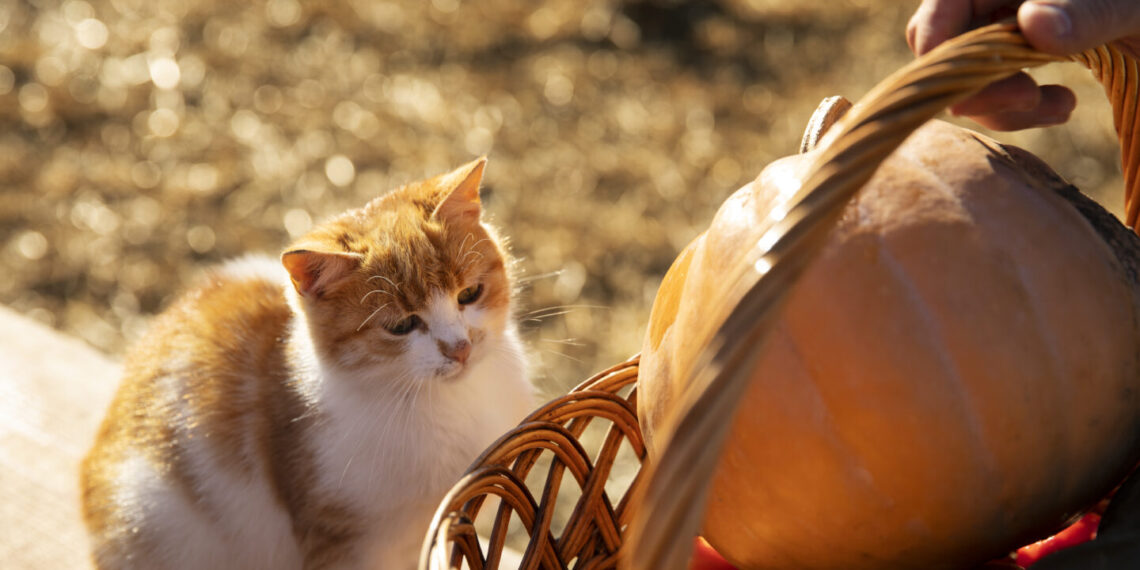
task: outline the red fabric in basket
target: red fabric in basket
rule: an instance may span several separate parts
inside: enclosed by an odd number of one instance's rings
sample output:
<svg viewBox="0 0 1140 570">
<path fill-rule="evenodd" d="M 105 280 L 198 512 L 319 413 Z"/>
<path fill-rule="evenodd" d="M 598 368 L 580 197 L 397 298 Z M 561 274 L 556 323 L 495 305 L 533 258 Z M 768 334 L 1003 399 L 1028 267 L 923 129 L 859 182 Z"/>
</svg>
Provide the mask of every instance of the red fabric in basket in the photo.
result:
<svg viewBox="0 0 1140 570">
<path fill-rule="evenodd" d="M 1058 551 L 1087 542 L 1095 538 L 1101 517 L 1099 513 L 1093 512 L 1085 515 L 1075 523 L 1050 538 L 1023 547 L 1016 552 L 1016 564 L 1006 562 L 1001 568 L 1029 568 L 1043 557 Z M 697 537 L 695 541 L 693 557 L 689 566 L 690 570 L 736 570 L 734 566 L 721 557 L 703 538 Z"/>
</svg>

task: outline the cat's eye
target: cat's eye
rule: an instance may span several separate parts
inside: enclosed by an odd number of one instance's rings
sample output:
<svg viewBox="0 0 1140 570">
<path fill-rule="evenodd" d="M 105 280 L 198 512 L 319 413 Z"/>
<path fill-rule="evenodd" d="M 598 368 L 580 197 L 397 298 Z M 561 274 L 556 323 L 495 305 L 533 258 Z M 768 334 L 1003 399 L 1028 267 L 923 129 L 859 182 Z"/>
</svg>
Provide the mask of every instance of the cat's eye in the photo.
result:
<svg viewBox="0 0 1140 570">
<path fill-rule="evenodd" d="M 460 305 L 468 305 L 478 300 L 481 296 L 483 292 L 483 287 L 482 283 L 477 285 L 468 287 L 462 290 L 457 296 L 457 300 Z"/>
<path fill-rule="evenodd" d="M 420 325 L 421 321 L 418 316 L 413 314 L 408 316 L 392 325 L 387 326 L 386 329 L 391 333 L 395 335 L 404 335 L 408 334 L 414 330 Z"/>
</svg>

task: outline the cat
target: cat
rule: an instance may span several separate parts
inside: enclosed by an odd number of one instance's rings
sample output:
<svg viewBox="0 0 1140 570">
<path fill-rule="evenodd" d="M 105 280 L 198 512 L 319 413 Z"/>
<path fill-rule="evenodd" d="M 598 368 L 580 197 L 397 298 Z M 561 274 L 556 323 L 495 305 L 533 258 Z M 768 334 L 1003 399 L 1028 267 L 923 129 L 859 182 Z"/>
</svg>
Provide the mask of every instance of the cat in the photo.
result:
<svg viewBox="0 0 1140 570">
<path fill-rule="evenodd" d="M 521 421 L 534 404 L 524 351 L 512 319 L 512 261 L 498 232 L 483 221 L 479 190 L 486 159 L 479 159 L 450 173 L 402 187 L 314 228 L 284 251 L 279 261 L 253 256 L 224 264 L 163 312 L 125 360 L 125 376 L 82 468 L 83 511 L 99 569 L 308 569 L 341 568 L 398 569 L 414 567 L 425 532 L 442 495 L 486 446 Z"/>
</svg>

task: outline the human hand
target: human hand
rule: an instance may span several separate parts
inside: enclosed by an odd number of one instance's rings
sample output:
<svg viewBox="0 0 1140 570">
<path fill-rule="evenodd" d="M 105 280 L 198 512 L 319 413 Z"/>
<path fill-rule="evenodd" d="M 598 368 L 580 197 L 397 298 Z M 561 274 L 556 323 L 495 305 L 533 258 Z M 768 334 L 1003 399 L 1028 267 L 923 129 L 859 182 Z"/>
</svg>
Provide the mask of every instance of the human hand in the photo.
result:
<svg viewBox="0 0 1140 570">
<path fill-rule="evenodd" d="M 1061 55 L 1072 54 L 1110 42 L 1130 55 L 1140 58 L 1140 3 L 1135 0 L 1016 0 L 924 0 L 907 25 L 907 41 L 915 55 L 924 54 L 947 39 L 978 26 L 994 22 L 1016 14 L 1018 24 L 1030 44 L 1043 52 Z M 1068 88 L 1058 85 L 1039 85 L 1027 74 L 1019 73 L 988 86 L 972 97 L 951 107 L 951 113 L 970 117 L 983 126 L 996 130 L 1014 130 L 1064 123 L 1077 103 L 1075 96 Z"/>
</svg>

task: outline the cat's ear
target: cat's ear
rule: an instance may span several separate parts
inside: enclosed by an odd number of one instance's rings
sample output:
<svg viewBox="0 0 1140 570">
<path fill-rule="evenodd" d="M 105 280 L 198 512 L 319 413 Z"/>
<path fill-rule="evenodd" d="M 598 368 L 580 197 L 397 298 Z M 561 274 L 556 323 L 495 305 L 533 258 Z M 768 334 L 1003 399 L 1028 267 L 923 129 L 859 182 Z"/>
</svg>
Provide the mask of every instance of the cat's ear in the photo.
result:
<svg viewBox="0 0 1140 570">
<path fill-rule="evenodd" d="M 487 160 L 485 156 L 480 158 L 457 169 L 440 178 L 440 183 L 444 188 L 444 197 L 432 213 L 432 219 L 474 222 L 478 220 L 481 212 L 481 205 L 479 197 L 479 187 L 482 180 L 484 168 Z"/>
<path fill-rule="evenodd" d="M 346 252 L 330 251 L 319 244 L 311 243 L 303 243 L 284 252 L 281 257 L 282 263 L 289 273 L 295 289 L 304 297 L 319 298 L 333 285 L 346 277 L 359 266 L 361 258 L 360 254 Z"/>
</svg>

